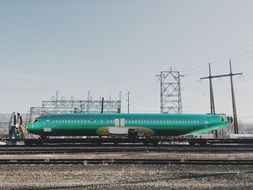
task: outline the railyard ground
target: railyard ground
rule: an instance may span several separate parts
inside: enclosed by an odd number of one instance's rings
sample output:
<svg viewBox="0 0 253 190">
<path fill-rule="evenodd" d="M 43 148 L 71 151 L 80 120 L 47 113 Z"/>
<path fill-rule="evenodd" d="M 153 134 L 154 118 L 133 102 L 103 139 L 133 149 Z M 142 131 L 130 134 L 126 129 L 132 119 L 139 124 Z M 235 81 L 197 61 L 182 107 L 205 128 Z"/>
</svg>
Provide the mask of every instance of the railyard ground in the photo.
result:
<svg viewBox="0 0 253 190">
<path fill-rule="evenodd" d="M 150 190 L 157 189 L 188 189 L 192 190 L 201 189 L 253 189 L 253 166 L 227 165 L 219 165 L 217 166 L 211 165 L 135 165 L 0 165 L 0 189 L 45 189 L 49 190 L 62 189 L 123 189 L 146 189 Z M 222 153 L 218 154 L 202 153 L 178 153 L 138 152 L 131 153 L 126 152 L 124 153 L 94 153 L 47 155 L 0 155 L 2 159 L 9 157 L 24 158 L 57 158 L 61 157 L 88 158 L 134 158 L 138 157 L 151 158 L 156 158 L 209 159 L 215 158 L 216 159 L 253 159 L 253 153 Z"/>
</svg>

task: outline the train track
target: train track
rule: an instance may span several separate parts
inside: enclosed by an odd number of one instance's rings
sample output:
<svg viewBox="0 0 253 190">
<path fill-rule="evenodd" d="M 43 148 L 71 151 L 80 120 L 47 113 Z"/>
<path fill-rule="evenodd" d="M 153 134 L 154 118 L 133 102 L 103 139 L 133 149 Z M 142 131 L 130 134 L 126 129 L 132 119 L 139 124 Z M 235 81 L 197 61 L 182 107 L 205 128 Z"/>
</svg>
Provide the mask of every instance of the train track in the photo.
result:
<svg viewBox="0 0 253 190">
<path fill-rule="evenodd" d="M 138 152 L 142 151 L 143 152 L 147 151 L 160 152 L 197 152 L 195 153 L 202 152 L 220 153 L 239 152 L 253 152 L 253 145 L 221 145 L 203 146 L 199 146 L 177 145 L 169 145 L 163 146 L 165 145 L 153 146 L 61 146 L 55 146 L 49 145 L 51 146 L 0 146 L 0 155 L 9 154 L 41 154 L 64 153 L 71 153 L 94 152 Z"/>
<path fill-rule="evenodd" d="M 90 165 L 88 164 L 97 165 L 124 165 L 131 164 L 138 165 L 142 164 L 149 165 L 253 165 L 253 160 L 201 160 L 186 159 L 188 160 L 180 159 L 0 159 L 0 165 L 7 164 L 37 164 L 52 165 L 63 164 L 67 165 L 71 164 L 72 165 Z"/>
</svg>

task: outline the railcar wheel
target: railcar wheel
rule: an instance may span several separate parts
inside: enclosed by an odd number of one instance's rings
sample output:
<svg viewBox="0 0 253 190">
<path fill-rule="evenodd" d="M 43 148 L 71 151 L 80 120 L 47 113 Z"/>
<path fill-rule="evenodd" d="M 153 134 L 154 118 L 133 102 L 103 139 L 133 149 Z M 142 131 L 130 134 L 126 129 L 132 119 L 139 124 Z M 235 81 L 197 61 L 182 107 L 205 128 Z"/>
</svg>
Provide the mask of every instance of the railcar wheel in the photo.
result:
<svg viewBox="0 0 253 190">
<path fill-rule="evenodd" d="M 199 144 L 200 146 L 204 146 L 207 145 L 207 141 L 200 141 Z"/>
<path fill-rule="evenodd" d="M 158 139 L 157 141 L 154 141 L 153 144 L 155 146 L 157 146 L 159 143 Z"/>
<path fill-rule="evenodd" d="M 195 146 L 196 144 L 196 142 L 194 141 L 188 141 L 188 144 L 192 146 Z"/>
</svg>

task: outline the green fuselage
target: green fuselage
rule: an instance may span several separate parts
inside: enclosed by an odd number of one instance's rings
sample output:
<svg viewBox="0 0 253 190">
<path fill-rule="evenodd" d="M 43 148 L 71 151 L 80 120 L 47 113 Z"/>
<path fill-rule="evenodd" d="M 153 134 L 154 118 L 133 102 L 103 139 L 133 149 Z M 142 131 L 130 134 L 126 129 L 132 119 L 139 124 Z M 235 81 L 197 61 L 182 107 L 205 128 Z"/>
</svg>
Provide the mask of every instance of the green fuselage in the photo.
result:
<svg viewBox="0 0 253 190">
<path fill-rule="evenodd" d="M 140 136 L 150 136 L 154 135 L 161 136 L 173 136 L 191 134 L 204 132 L 229 126 L 231 123 L 225 115 L 197 114 L 57 114 L 53 115 L 42 116 L 35 119 L 35 121 L 29 123 L 27 127 L 29 133 L 45 136 L 91 136 L 118 135 L 127 135 L 130 130 L 136 132 Z"/>
</svg>

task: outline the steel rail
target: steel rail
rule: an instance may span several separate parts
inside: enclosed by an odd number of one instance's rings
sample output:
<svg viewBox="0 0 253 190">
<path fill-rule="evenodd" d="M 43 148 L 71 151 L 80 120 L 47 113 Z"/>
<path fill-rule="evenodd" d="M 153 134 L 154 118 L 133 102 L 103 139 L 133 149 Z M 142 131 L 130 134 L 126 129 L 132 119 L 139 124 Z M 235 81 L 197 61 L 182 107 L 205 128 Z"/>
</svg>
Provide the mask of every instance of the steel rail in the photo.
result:
<svg viewBox="0 0 253 190">
<path fill-rule="evenodd" d="M 35 146 L 30 147 L 22 146 L 13 146 L 15 147 L 10 146 L 0 147 L 0 155 L 9 154 L 38 154 L 45 153 L 43 154 L 62 153 L 72 153 L 95 152 L 145 152 L 149 151 L 156 152 L 188 152 L 195 153 L 193 152 L 200 153 L 222 153 L 237 152 L 235 153 L 242 152 L 253 152 L 253 146 L 249 146 L 245 145 L 245 146 L 240 145 L 234 146 L 226 146 L 223 145 L 219 146 L 152 146 L 148 147 L 142 146 L 90 146 L 72 146 L 68 147 L 58 146 L 43 146 L 39 147 Z"/>
<path fill-rule="evenodd" d="M 126 164 L 124 165 L 131 164 L 138 165 L 142 164 L 149 165 L 253 165 L 253 160 L 223 160 L 225 159 L 217 160 L 218 159 L 212 160 L 208 160 L 178 159 L 0 159 L 0 165 L 7 164 L 39 164 L 43 164 L 50 165 L 48 164 L 57 165 L 57 164 L 86 165 L 90 164 L 97 165 L 121 165 Z"/>
</svg>

